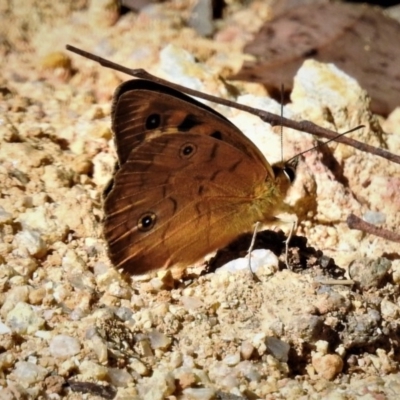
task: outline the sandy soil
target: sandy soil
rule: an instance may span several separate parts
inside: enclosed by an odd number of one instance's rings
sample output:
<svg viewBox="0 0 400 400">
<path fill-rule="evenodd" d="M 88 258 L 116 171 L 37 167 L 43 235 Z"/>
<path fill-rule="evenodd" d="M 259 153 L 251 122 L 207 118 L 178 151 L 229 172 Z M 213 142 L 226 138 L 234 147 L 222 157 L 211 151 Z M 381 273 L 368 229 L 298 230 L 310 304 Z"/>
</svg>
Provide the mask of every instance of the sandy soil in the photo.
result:
<svg viewBox="0 0 400 400">
<path fill-rule="evenodd" d="M 394 232 L 399 225 L 400 166 L 336 143 L 303 155 L 299 167 L 299 176 L 288 199 L 300 221 L 292 246 L 290 271 L 282 261 L 284 234 L 269 232 L 259 234 L 256 248 L 266 247 L 272 250 L 257 272 L 258 280 L 254 280 L 247 271 L 201 271 L 205 268 L 191 268 L 183 279 L 174 280 L 169 272 L 133 278 L 122 275 L 111 266 L 102 235 L 102 190 L 113 174 L 115 156 L 109 117 L 113 90 L 127 77 L 64 50 L 68 43 L 130 67 L 141 68 L 186 85 L 200 85 L 200 89 L 219 96 L 231 96 L 222 79 L 237 71 L 246 57 L 240 49 L 271 13 L 267 2 L 254 2 L 245 8 L 232 2 L 212 41 L 201 37 L 185 24 L 191 12 L 186 2 L 172 1 L 120 16 L 116 1 L 69 2 L 27 1 L 23 5 L 12 2 L 1 3 L 2 27 L 0 31 L 0 306 L 0 397 L 4 399 L 64 398 L 69 399 L 280 399 L 348 399 L 397 398 L 400 388 L 399 360 L 400 268 L 397 244 L 347 228 L 346 217 L 352 212 Z M 306 64 L 296 79 L 291 105 L 285 106 L 285 115 L 298 119 L 307 119 L 340 132 L 363 123 L 366 128 L 352 134 L 356 139 L 400 153 L 398 108 L 385 120 L 369 112 L 367 95 L 352 79 L 322 65 Z M 270 161 L 280 159 L 279 135 L 255 118 L 234 110 L 217 107 L 259 145 Z M 259 85 L 234 82 L 244 103 L 279 113 L 279 104 L 272 103 Z M 309 134 L 285 130 L 284 149 L 286 158 L 312 146 L 315 141 Z M 249 238 L 243 239 L 219 255 L 213 267 L 247 252 Z"/>
</svg>

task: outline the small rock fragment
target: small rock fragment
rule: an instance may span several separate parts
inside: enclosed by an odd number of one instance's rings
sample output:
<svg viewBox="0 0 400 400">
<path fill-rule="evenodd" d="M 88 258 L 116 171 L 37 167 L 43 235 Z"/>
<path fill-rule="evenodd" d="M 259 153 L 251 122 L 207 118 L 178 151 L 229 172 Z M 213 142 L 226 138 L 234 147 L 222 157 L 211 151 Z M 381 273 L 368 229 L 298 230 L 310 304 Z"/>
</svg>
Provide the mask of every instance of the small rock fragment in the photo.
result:
<svg viewBox="0 0 400 400">
<path fill-rule="evenodd" d="M 236 354 L 228 354 L 223 360 L 224 363 L 229 366 L 233 366 L 237 365 L 240 361 L 240 354 L 238 353 L 234 353 Z"/>
<path fill-rule="evenodd" d="M 356 315 L 349 315 L 345 329 L 342 334 L 343 339 L 343 343 L 347 348 L 363 346 L 374 343 L 378 338 L 382 336 L 382 331 L 378 328 L 381 318 L 380 313 L 375 310 L 369 309 L 366 314 Z"/>
<path fill-rule="evenodd" d="M 187 388 L 182 391 L 182 393 L 185 399 L 192 400 L 211 400 L 216 398 L 216 393 L 215 389 L 211 388 Z"/>
<path fill-rule="evenodd" d="M 212 34 L 214 30 L 213 17 L 213 5 L 211 0 L 197 0 L 190 15 L 189 21 L 188 22 L 190 27 L 192 27 L 199 34 L 203 36 L 208 36 Z"/>
<path fill-rule="evenodd" d="M 77 339 L 67 335 L 60 335 L 54 336 L 49 345 L 50 352 L 53 357 L 60 358 L 69 358 L 79 353 L 81 345 Z"/>
<path fill-rule="evenodd" d="M 273 337 L 267 337 L 266 340 L 266 345 L 269 352 L 272 355 L 278 360 L 283 362 L 287 362 L 288 360 L 288 356 L 290 348 L 289 344 L 277 338 Z"/>
<path fill-rule="evenodd" d="M 23 302 L 19 302 L 7 315 L 6 320 L 7 325 L 11 328 L 12 331 L 21 334 L 31 334 L 43 328 L 45 323 L 44 319 L 38 316 L 37 314 L 29 304 Z"/>
<path fill-rule="evenodd" d="M 239 376 L 243 376 L 250 382 L 259 382 L 262 377 L 261 373 L 257 370 L 257 366 L 251 362 L 249 361 L 242 361 L 234 368 L 237 373 L 239 373 Z"/>
<path fill-rule="evenodd" d="M 376 225 L 384 224 L 386 221 L 386 214 L 382 213 L 383 212 L 370 211 L 366 211 L 363 216 L 363 219 L 367 222 L 371 224 Z"/>
<path fill-rule="evenodd" d="M 194 310 L 203 306 L 203 302 L 199 299 L 195 297 L 189 296 L 182 296 L 180 299 L 180 300 L 185 308 L 185 309 L 189 311 Z"/>
<path fill-rule="evenodd" d="M 89 342 L 90 346 L 96 355 L 98 360 L 100 364 L 104 364 L 107 362 L 108 358 L 108 349 L 107 344 L 104 339 L 97 334 L 95 334 L 90 338 Z"/>
<path fill-rule="evenodd" d="M 151 347 L 155 350 L 156 349 L 167 349 L 171 344 L 171 338 L 170 338 L 164 334 L 156 330 L 152 330 L 149 334 L 149 338 L 151 343 Z"/>
<path fill-rule="evenodd" d="M 132 360 L 129 366 L 130 366 L 131 369 L 139 374 L 139 375 L 144 376 L 148 375 L 149 371 L 145 364 L 143 364 L 140 360 L 136 358 L 132 358 Z"/>
<path fill-rule="evenodd" d="M 12 332 L 10 328 L 7 325 L 0 321 L 0 335 L 8 334 Z"/>
<path fill-rule="evenodd" d="M 333 354 L 329 354 L 321 356 L 318 353 L 312 357 L 312 364 L 315 370 L 319 375 L 328 380 L 332 380 L 342 371 L 343 367 L 343 361 L 339 355 Z"/>
<path fill-rule="evenodd" d="M 41 258 L 45 256 L 47 252 L 47 247 L 45 242 L 42 238 L 39 232 L 28 228 L 19 232 L 15 235 L 13 244 L 16 248 L 21 249 L 26 249 L 28 254 L 36 258 Z"/>
<path fill-rule="evenodd" d="M 171 272 L 171 270 L 167 269 L 169 270 L 162 270 L 157 273 L 157 277 L 161 280 L 162 284 L 162 288 L 166 290 L 170 290 L 174 288 L 175 282 L 175 281 Z"/>
<path fill-rule="evenodd" d="M 243 341 L 240 347 L 240 351 L 241 357 L 245 360 L 249 360 L 251 357 L 255 349 L 253 345 L 248 341 Z"/>
<path fill-rule="evenodd" d="M 198 380 L 195 373 L 189 368 L 184 367 L 174 371 L 174 378 L 179 381 L 179 385 L 181 389 L 183 389 L 194 386 Z"/>
<path fill-rule="evenodd" d="M 151 347 L 149 341 L 145 339 L 141 340 L 137 343 L 137 352 L 143 357 L 149 357 L 153 356 L 153 352 Z"/>
<path fill-rule="evenodd" d="M 326 341 L 322 340 L 318 340 L 315 344 L 317 352 L 322 355 L 326 355 L 328 353 L 329 343 Z"/>
<path fill-rule="evenodd" d="M 133 382 L 133 378 L 132 375 L 127 372 L 126 369 L 110 368 L 108 370 L 108 375 L 110 382 L 113 386 L 120 387 L 125 387 L 129 385 L 129 384 Z"/>
<path fill-rule="evenodd" d="M 367 289 L 379 287 L 384 278 L 387 274 L 391 266 L 391 261 L 385 258 L 381 257 L 380 258 L 374 259 L 365 258 L 351 262 L 349 266 L 349 274 L 351 278 L 359 284 L 362 289 Z"/>
<path fill-rule="evenodd" d="M 340 311 L 345 312 L 349 309 L 350 305 L 351 307 L 351 302 L 343 296 L 335 291 L 331 290 L 331 291 L 323 293 L 317 295 L 317 300 L 314 304 L 320 314 L 322 315 L 326 314 L 330 312 L 342 310 Z"/>
<path fill-rule="evenodd" d="M 287 328 L 291 331 L 297 336 L 307 341 L 312 341 L 318 338 L 321 334 L 324 321 L 321 317 L 313 315 L 305 316 L 307 315 L 301 315 L 299 316 L 294 316 L 288 324 Z"/>
<path fill-rule="evenodd" d="M 108 368 L 107 368 L 96 363 L 92 361 L 84 360 L 79 366 L 79 372 L 83 375 L 84 379 L 106 380 L 108 377 Z"/>
<path fill-rule="evenodd" d="M 13 372 L 13 375 L 16 381 L 24 387 L 26 388 L 36 383 L 43 381 L 48 373 L 48 371 L 44 368 L 31 362 L 20 361 L 16 363 L 16 367 Z"/>
<path fill-rule="evenodd" d="M 4 208 L 0 206 L 0 225 L 7 224 L 11 223 L 13 219 L 12 214 L 4 210 Z"/>
<path fill-rule="evenodd" d="M 65 379 L 62 377 L 58 375 L 51 375 L 46 378 L 44 382 L 46 389 L 46 393 L 50 395 L 52 394 L 56 394 L 60 395 L 64 388 L 65 383 Z"/>
<path fill-rule="evenodd" d="M 399 314 L 399 306 L 398 306 L 392 302 L 385 299 L 383 299 L 380 306 L 381 311 L 382 315 L 385 319 L 393 319 L 393 320 L 397 318 Z"/>
<path fill-rule="evenodd" d="M 120 2 L 116 0 L 91 0 L 88 7 L 89 23 L 95 28 L 106 28 L 114 25 L 117 21 L 119 17 L 120 13 Z"/>
<path fill-rule="evenodd" d="M 150 378 L 144 378 L 143 382 L 138 384 L 138 391 L 141 399 L 148 400 L 164 400 L 168 396 L 172 395 L 175 390 L 175 384 L 173 375 L 169 372 L 156 369 L 153 374 Z"/>
<path fill-rule="evenodd" d="M 269 250 L 262 249 L 252 250 L 251 257 L 251 269 L 253 273 L 257 273 L 261 268 L 269 268 L 273 270 L 277 270 L 279 261 L 275 254 Z M 237 271 L 244 270 L 249 268 L 249 261 L 248 257 L 243 257 L 231 261 L 222 266 L 218 268 L 216 272 L 228 271 L 232 273 Z"/>
</svg>

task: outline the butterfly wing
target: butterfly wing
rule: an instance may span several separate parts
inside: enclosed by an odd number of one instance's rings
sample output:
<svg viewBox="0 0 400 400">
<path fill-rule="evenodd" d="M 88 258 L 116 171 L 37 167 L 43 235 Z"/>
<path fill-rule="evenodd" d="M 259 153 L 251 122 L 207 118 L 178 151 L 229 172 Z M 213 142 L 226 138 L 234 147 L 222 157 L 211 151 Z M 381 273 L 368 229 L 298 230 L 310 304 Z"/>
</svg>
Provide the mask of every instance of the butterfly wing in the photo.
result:
<svg viewBox="0 0 400 400">
<path fill-rule="evenodd" d="M 209 136 L 228 143 L 242 151 L 242 152 L 264 164 L 266 169 L 273 175 L 271 168 L 265 158 L 255 145 L 234 125 L 227 119 L 209 107 L 187 95 L 166 86 L 150 81 L 138 79 L 125 82 L 118 87 L 114 95 L 112 110 L 112 126 L 115 136 L 115 141 L 120 165 L 124 164 L 128 158 L 131 151 L 144 141 L 156 134 L 194 133 Z"/>
<path fill-rule="evenodd" d="M 186 266 L 200 259 L 210 252 L 226 245 L 241 233 L 251 230 L 256 221 L 265 219 L 265 212 L 271 213 L 279 195 L 279 191 L 264 165 L 230 144 L 206 135 L 186 133 L 176 133 L 166 136 L 161 134 L 143 142 L 133 149 L 115 176 L 115 184 L 105 201 L 105 220 L 104 231 L 109 247 L 109 255 L 115 266 L 133 274 L 141 274 L 149 271 L 174 265 Z"/>
</svg>

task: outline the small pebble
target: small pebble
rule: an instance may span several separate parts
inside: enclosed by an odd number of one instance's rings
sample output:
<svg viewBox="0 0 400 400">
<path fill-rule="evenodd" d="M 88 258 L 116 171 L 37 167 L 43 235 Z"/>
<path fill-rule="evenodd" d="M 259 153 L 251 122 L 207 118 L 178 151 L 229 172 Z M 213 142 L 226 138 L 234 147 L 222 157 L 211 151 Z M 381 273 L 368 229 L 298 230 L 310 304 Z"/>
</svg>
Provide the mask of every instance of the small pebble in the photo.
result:
<svg viewBox="0 0 400 400">
<path fill-rule="evenodd" d="M 15 363 L 16 361 L 16 357 L 13 353 L 12 351 L 15 344 L 13 342 L 11 346 L 7 346 L 11 351 L 7 351 L 0 354 L 0 370 L 3 371 L 7 369 L 11 369 Z M 12 336 L 9 336 L 9 338 L 12 339 Z M 10 339 L 10 344 L 11 344 L 11 340 Z"/>
<path fill-rule="evenodd" d="M 29 304 L 23 302 L 19 302 L 7 315 L 6 319 L 6 323 L 14 333 L 15 332 L 21 334 L 31 334 L 43 328 L 45 323 L 44 319 L 38 316 L 37 314 Z"/>
<path fill-rule="evenodd" d="M 116 23 L 119 17 L 120 13 L 120 2 L 116 0 L 90 0 L 88 6 L 88 20 L 91 25 L 95 28 L 106 28 L 110 27 Z"/>
<path fill-rule="evenodd" d="M 29 299 L 30 288 L 27 284 L 22 286 L 18 286 L 14 287 L 7 292 L 7 297 L 6 295 L 5 301 L 1 308 L 1 313 L 2 315 L 6 315 L 9 311 L 13 309 L 17 303 L 22 302 L 27 303 Z"/>
<path fill-rule="evenodd" d="M 230 366 L 234 366 L 238 364 L 240 361 L 240 354 L 238 353 L 234 353 L 236 354 L 228 354 L 228 355 L 224 357 L 223 361 L 226 365 Z"/>
<path fill-rule="evenodd" d="M 326 341 L 322 340 L 318 340 L 315 344 L 316 349 L 319 354 L 323 355 L 327 354 L 329 347 L 329 343 Z"/>
<path fill-rule="evenodd" d="M 259 269 L 267 267 L 271 268 L 277 268 L 279 264 L 278 258 L 269 250 L 261 249 L 253 250 L 251 254 L 251 269 L 253 273 L 257 273 Z M 248 257 L 243 257 L 231 261 L 216 270 L 220 273 L 220 272 L 224 271 L 228 271 L 232 273 L 237 271 L 244 270 L 249 268 L 249 261 Z"/>
<path fill-rule="evenodd" d="M 249 360 L 251 357 L 255 349 L 253 345 L 248 341 L 243 341 L 240 347 L 240 351 L 241 357 L 245 360 Z"/>
<path fill-rule="evenodd" d="M 108 371 L 108 377 L 110 382 L 113 386 L 120 387 L 125 387 L 129 385 L 129 384 L 133 382 L 133 379 L 132 375 L 127 372 L 126 369 L 113 368 L 109 368 Z"/>
<path fill-rule="evenodd" d="M 171 367 L 175 368 L 175 369 L 181 366 L 183 362 L 184 357 L 183 357 L 182 353 L 177 351 L 174 351 L 171 353 L 170 362 Z"/>
<path fill-rule="evenodd" d="M 8 334 L 12 332 L 10 328 L 5 324 L 1 321 L 0 322 L 0 335 Z"/>
<path fill-rule="evenodd" d="M 0 225 L 7 224 L 11 223 L 13 219 L 12 214 L 5 211 L 3 207 L 0 206 Z"/>
<path fill-rule="evenodd" d="M 140 398 L 146 400 L 163 400 L 174 393 L 175 389 L 175 383 L 174 378 L 171 372 L 163 371 L 156 369 L 153 374 L 150 378 L 144 378 L 137 386 Z"/>
<path fill-rule="evenodd" d="M 261 364 L 253 364 L 252 362 L 248 361 L 242 361 L 235 367 L 235 371 L 239 373 L 239 376 L 244 376 L 250 382 L 256 382 L 260 381 L 262 376 L 260 372 L 257 370 L 257 366 Z"/>
<path fill-rule="evenodd" d="M 386 214 L 381 212 L 369 211 L 368 211 L 364 213 L 363 217 L 364 221 L 374 225 L 380 225 L 385 223 L 386 221 Z"/>
<path fill-rule="evenodd" d="M 89 342 L 92 349 L 96 355 L 97 359 L 100 364 L 104 364 L 107 362 L 108 358 L 108 347 L 106 342 L 98 335 L 96 334 L 91 337 Z"/>
<path fill-rule="evenodd" d="M 129 366 L 130 366 L 131 369 L 136 372 L 142 376 L 144 376 L 148 375 L 149 371 L 145 364 L 144 364 L 139 360 L 136 358 L 132 358 L 132 359 Z"/>
<path fill-rule="evenodd" d="M 137 350 L 140 355 L 144 357 L 149 357 L 153 356 L 153 352 L 150 344 L 148 340 L 144 339 L 142 340 L 140 340 L 137 345 Z"/>
<path fill-rule="evenodd" d="M 390 319 L 394 320 L 398 318 L 399 312 L 399 306 L 392 302 L 385 299 L 383 299 L 380 305 L 380 310 L 382 314 L 382 316 L 386 319 Z"/>
<path fill-rule="evenodd" d="M 182 303 L 186 310 L 191 311 L 191 310 L 195 310 L 203 306 L 203 302 L 198 298 L 190 296 L 182 296 L 180 299 Z"/>
<path fill-rule="evenodd" d="M 197 0 L 195 2 L 188 21 L 189 26 L 196 30 L 197 33 L 202 36 L 210 36 L 213 32 L 215 28 L 213 21 L 213 2 L 209 0 Z"/>
<path fill-rule="evenodd" d="M 391 266 L 393 282 L 398 285 L 400 285 L 400 260 L 393 260 L 392 262 L 392 266 Z"/>
<path fill-rule="evenodd" d="M 266 345 L 269 352 L 272 355 L 278 360 L 283 362 L 287 362 L 288 360 L 288 356 L 290 349 L 290 345 L 287 343 L 277 338 L 273 337 L 267 337 L 266 340 Z"/>
<path fill-rule="evenodd" d="M 232 369 L 225 364 L 221 361 L 217 361 L 210 365 L 208 370 L 209 376 L 210 379 L 215 382 L 218 382 L 222 379 L 230 374 Z"/>
<path fill-rule="evenodd" d="M 167 269 L 169 270 L 162 270 L 157 273 L 157 277 L 159 278 L 162 283 L 162 288 L 166 290 L 170 290 L 174 288 L 175 282 L 175 281 L 171 272 L 171 270 Z"/>
<path fill-rule="evenodd" d="M 198 380 L 196 374 L 189 368 L 185 368 L 185 367 L 174 371 L 174 378 L 179 381 L 179 386 L 183 389 L 190 387 L 195 386 Z"/>
<path fill-rule="evenodd" d="M 53 337 L 50 343 L 49 348 L 50 352 L 53 357 L 60 358 L 68 358 L 73 356 L 79 353 L 81 347 L 79 342 L 77 339 L 67 335 L 58 335 Z"/>
<path fill-rule="evenodd" d="M 351 262 L 349 266 L 349 274 L 351 278 L 359 284 L 362 289 L 378 288 L 381 283 L 387 274 L 391 266 L 391 261 L 385 258 L 381 257 L 376 259 L 365 258 Z"/>
<path fill-rule="evenodd" d="M 343 360 L 339 355 L 333 354 L 322 355 L 317 354 L 312 357 L 312 364 L 315 370 L 319 375 L 328 380 L 333 380 L 342 371 L 343 367 Z"/>
<path fill-rule="evenodd" d="M 79 372 L 84 376 L 82 377 L 86 380 L 91 379 L 100 380 L 104 380 L 108 379 L 109 375 L 108 374 L 108 368 L 100 365 L 92 361 L 86 360 L 84 360 L 79 366 Z"/>
<path fill-rule="evenodd" d="M 115 310 L 115 313 L 121 320 L 126 321 L 130 320 L 133 316 L 133 311 L 130 309 L 126 307 L 120 307 Z"/>
<path fill-rule="evenodd" d="M 151 343 L 151 347 L 155 350 L 156 349 L 166 349 L 170 346 L 172 341 L 169 337 L 162 333 L 156 330 L 152 330 L 149 334 L 149 338 Z"/>
<path fill-rule="evenodd" d="M 294 333 L 293 334 L 302 339 L 308 341 L 313 341 L 321 335 L 324 322 L 324 319 L 319 316 L 311 315 L 301 315 L 292 317 L 286 328 Z"/>
<path fill-rule="evenodd" d="M 182 391 L 182 393 L 185 399 L 192 400 L 212 400 L 216 398 L 216 390 L 212 388 L 187 388 Z"/>
<path fill-rule="evenodd" d="M 41 304 L 46 296 L 46 289 L 43 287 L 39 287 L 41 288 L 34 289 L 30 291 L 29 296 L 29 300 L 30 304 L 34 305 L 38 305 Z"/>
<path fill-rule="evenodd" d="M 29 255 L 37 258 L 41 258 L 46 255 L 47 251 L 47 246 L 45 242 L 42 238 L 39 232 L 31 229 L 26 228 L 15 235 L 13 245 L 20 249 L 26 249 Z"/>
<path fill-rule="evenodd" d="M 30 362 L 21 361 L 16 363 L 16 367 L 13 372 L 13 375 L 16 381 L 24 387 L 28 387 L 36 383 L 43 381 L 48 373 L 46 369 L 38 365 L 34 364 Z"/>
<path fill-rule="evenodd" d="M 328 292 L 317 294 L 317 299 L 314 305 L 320 314 L 322 315 L 326 314 L 330 312 L 337 311 L 341 310 L 341 312 L 345 312 L 351 307 L 351 302 L 343 296 L 332 290 Z"/>
<path fill-rule="evenodd" d="M 49 396 L 48 395 L 49 399 L 52 394 L 56 394 L 61 395 L 65 386 L 65 379 L 62 377 L 58 375 L 51 375 L 46 378 L 44 382 L 46 388 L 46 392 Z"/>
</svg>

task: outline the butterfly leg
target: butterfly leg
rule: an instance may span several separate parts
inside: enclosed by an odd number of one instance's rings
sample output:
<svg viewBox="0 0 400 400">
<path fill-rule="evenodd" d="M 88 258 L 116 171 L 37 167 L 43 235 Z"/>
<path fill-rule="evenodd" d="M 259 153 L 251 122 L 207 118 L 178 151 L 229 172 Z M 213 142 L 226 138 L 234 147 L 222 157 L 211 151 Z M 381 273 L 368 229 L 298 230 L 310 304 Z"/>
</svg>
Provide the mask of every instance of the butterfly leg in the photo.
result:
<svg viewBox="0 0 400 400">
<path fill-rule="evenodd" d="M 290 224 L 290 229 L 286 240 L 284 241 L 285 245 L 285 263 L 286 267 L 290 270 L 292 269 L 289 262 L 289 247 L 290 241 L 293 235 L 297 228 L 298 222 L 298 218 L 296 214 L 295 215 L 291 209 L 290 217 L 286 215 L 280 217 L 276 217 L 276 221 L 279 220 L 280 224 L 278 225 L 289 224 Z"/>
<path fill-rule="evenodd" d="M 285 241 L 285 264 L 288 269 L 291 270 L 291 269 L 288 258 L 289 246 L 290 240 L 293 234 L 297 227 L 297 219 L 293 221 L 292 222 L 291 227 L 287 238 Z"/>
<path fill-rule="evenodd" d="M 256 278 L 255 274 L 252 269 L 251 264 L 251 253 L 254 247 L 255 242 L 257 234 L 259 229 L 260 223 L 258 220 L 255 225 L 253 234 L 250 246 L 249 245 L 248 256 L 248 267 L 251 274 L 254 280 Z"/>
</svg>

